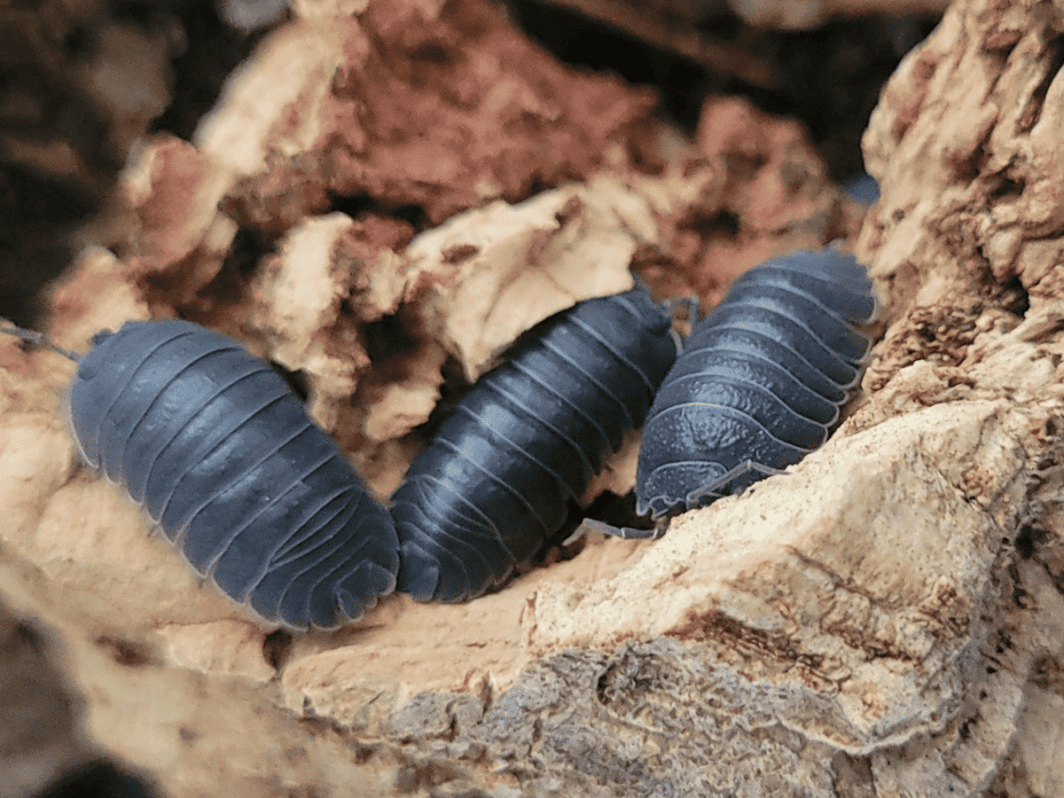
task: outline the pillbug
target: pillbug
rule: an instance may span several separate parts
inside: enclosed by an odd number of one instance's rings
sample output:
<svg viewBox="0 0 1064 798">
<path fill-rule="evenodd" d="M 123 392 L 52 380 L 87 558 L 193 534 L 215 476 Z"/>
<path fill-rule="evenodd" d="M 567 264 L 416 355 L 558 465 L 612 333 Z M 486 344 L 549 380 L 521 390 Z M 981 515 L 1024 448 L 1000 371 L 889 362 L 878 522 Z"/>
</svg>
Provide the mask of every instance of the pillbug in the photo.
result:
<svg viewBox="0 0 1064 798">
<path fill-rule="evenodd" d="M 866 206 L 874 205 L 878 200 L 881 194 L 879 183 L 864 171 L 846 180 L 842 185 L 843 190 L 853 199 Z"/>
<path fill-rule="evenodd" d="M 94 349 L 81 359 L 69 396 L 73 435 L 87 462 L 127 489 L 200 575 L 210 578 L 222 591 L 269 621 L 294 629 L 329 629 L 358 618 L 393 588 L 398 567 L 398 542 L 390 515 L 371 495 L 329 437 L 312 422 L 300 401 L 266 363 L 226 337 L 187 321 L 127 322 L 118 333 L 101 332 L 93 339 Z"/>
<path fill-rule="evenodd" d="M 617 450 L 627 429 L 641 426 L 656 389 L 677 354 L 668 316 L 639 288 L 622 294 L 585 301 L 542 322 L 511 349 L 507 362 L 484 375 L 448 416 L 427 448 L 413 460 L 405 481 L 393 497 L 392 512 L 400 542 L 401 564 L 396 588 L 420 601 L 456 602 L 471 599 L 504 581 L 517 567 L 528 562 L 550 536 L 565 523 L 568 499 L 579 499 L 608 449 Z"/>
<path fill-rule="evenodd" d="M 871 343 L 853 325 L 873 320 L 877 306 L 865 270 L 853 257 L 830 249 L 820 252 L 798 252 L 764 262 L 736 279 L 719 305 L 695 327 L 657 395 L 645 423 L 637 471 L 637 510 L 655 517 L 702 505 L 799 461 L 806 454 L 823 444 L 852 388 L 857 382 Z"/>
</svg>

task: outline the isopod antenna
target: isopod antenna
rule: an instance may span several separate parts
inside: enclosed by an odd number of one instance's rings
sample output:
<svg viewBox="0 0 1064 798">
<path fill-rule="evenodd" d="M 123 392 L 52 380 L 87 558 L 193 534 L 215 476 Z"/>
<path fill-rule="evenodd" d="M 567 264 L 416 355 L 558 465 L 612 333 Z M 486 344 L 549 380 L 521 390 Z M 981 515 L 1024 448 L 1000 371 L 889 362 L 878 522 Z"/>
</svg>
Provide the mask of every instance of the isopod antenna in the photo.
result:
<svg viewBox="0 0 1064 798">
<path fill-rule="evenodd" d="M 76 363 L 80 362 L 81 357 L 73 352 L 57 345 L 44 333 L 11 325 L 11 326 L 0 327 L 0 332 L 20 339 L 31 346 L 47 348 L 67 358 Z"/>
</svg>

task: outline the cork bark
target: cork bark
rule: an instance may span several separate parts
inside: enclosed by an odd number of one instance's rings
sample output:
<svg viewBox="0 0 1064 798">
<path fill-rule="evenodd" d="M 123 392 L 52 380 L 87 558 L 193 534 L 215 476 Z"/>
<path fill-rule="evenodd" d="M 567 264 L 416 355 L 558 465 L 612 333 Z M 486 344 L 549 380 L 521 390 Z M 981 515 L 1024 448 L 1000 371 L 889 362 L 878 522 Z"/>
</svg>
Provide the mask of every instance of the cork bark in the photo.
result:
<svg viewBox="0 0 1064 798">
<path fill-rule="evenodd" d="M 865 137 L 865 159 L 883 194 L 867 214 L 836 187 L 800 127 L 730 98 L 707 101 L 695 139 L 678 143 L 657 126 L 647 95 L 612 78 L 572 73 L 516 34 L 493 8 L 476 0 L 370 2 L 358 9 L 310 8 L 265 38 L 191 144 L 161 135 L 149 141 L 121 185 L 131 227 L 122 248 L 88 250 L 53 298 L 52 331 L 58 343 L 84 352 L 94 331 L 131 319 L 181 315 L 221 330 L 295 375 L 315 416 L 383 500 L 397 485 L 442 394 L 483 374 L 523 330 L 575 301 L 628 288 L 630 266 L 659 294 L 717 300 L 728 280 L 770 255 L 845 238 L 869 267 L 884 307 L 863 389 L 830 442 L 785 474 L 677 519 L 659 542 L 588 540 L 552 551 L 502 590 L 465 605 L 433 606 L 389 596 L 367 618 L 334 633 L 297 636 L 260 627 L 210 586 L 201 586 L 132 501 L 80 463 L 64 421 L 64 388 L 76 368 L 55 354 L 0 339 L 0 505 L 6 509 L 0 552 L 0 593 L 12 616 L 62 641 L 49 660 L 81 707 L 57 738 L 79 757 L 96 750 L 146 770 L 166 795 L 789 796 L 1055 795 L 1064 790 L 1059 744 L 1064 718 L 1064 566 L 1061 245 L 1063 228 L 1064 5 L 962 0 L 888 83 Z M 593 490 L 626 491 L 634 475 L 634 435 Z"/>
</svg>

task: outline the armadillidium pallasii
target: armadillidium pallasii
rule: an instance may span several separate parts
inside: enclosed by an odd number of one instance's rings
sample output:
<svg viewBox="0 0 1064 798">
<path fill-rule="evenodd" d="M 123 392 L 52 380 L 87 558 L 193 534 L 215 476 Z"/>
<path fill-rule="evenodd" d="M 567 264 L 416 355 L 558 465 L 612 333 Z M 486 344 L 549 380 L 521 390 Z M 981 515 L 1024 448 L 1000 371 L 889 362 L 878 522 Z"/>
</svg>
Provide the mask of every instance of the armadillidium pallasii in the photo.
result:
<svg viewBox="0 0 1064 798">
<path fill-rule="evenodd" d="M 118 333 L 100 333 L 94 340 L 95 348 L 81 360 L 70 394 L 73 432 L 86 460 L 129 491 L 196 570 L 238 602 L 247 604 L 264 619 L 294 629 L 329 629 L 358 618 L 393 588 L 398 567 L 398 541 L 390 515 L 370 494 L 329 437 L 311 421 L 302 404 L 270 366 L 224 336 L 186 321 L 127 322 Z"/>
<path fill-rule="evenodd" d="M 670 335 L 670 319 L 641 288 L 623 294 L 585 301 L 544 321 L 511 350 L 507 362 L 482 377 L 442 425 L 427 449 L 414 459 L 404 483 L 393 497 L 392 513 L 400 540 L 401 560 L 397 589 L 421 601 L 455 602 L 470 599 L 503 582 L 520 565 L 527 563 L 566 519 L 568 498 L 579 499 L 608 449 L 617 450 L 626 430 L 641 425 L 658 385 L 675 358 L 675 345 Z"/>
<path fill-rule="evenodd" d="M 637 474 L 638 512 L 650 512 L 654 518 L 704 504 L 796 462 L 824 443 L 861 371 L 871 343 L 853 326 L 873 319 L 876 304 L 865 269 L 852 256 L 832 250 L 817 252 L 797 252 L 764 262 L 735 280 L 722 302 L 694 328 L 680 356 L 664 380 L 645 423 Z"/>
</svg>

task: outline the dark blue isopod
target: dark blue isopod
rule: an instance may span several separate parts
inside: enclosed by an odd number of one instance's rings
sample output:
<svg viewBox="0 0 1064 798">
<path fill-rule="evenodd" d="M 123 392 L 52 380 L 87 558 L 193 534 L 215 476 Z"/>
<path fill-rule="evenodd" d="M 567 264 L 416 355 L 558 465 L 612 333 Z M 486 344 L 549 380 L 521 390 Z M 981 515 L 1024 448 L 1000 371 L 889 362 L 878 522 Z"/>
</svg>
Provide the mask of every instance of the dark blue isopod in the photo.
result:
<svg viewBox="0 0 1064 798">
<path fill-rule="evenodd" d="M 118 333 L 100 333 L 94 340 L 95 348 L 81 360 L 69 397 L 74 434 L 87 462 L 126 487 L 199 574 L 211 578 L 221 590 L 265 619 L 295 629 L 329 629 L 358 618 L 394 587 L 398 563 L 398 542 L 390 514 L 372 497 L 329 437 L 311 421 L 301 403 L 268 365 L 226 337 L 187 321 L 127 322 Z"/>
<path fill-rule="evenodd" d="M 879 182 L 864 171 L 842 183 L 842 187 L 852 198 L 864 205 L 869 206 L 877 202 L 881 193 Z"/>
<path fill-rule="evenodd" d="M 857 380 L 871 344 L 853 325 L 872 320 L 877 307 L 865 269 L 850 255 L 829 250 L 820 252 L 798 252 L 767 261 L 737 278 L 720 304 L 694 328 L 683 351 L 665 379 L 645 422 L 637 475 L 638 511 L 658 518 L 672 512 L 697 507 L 796 462 L 823 443 Z"/>
<path fill-rule="evenodd" d="M 404 483 L 393 497 L 392 513 L 400 540 L 401 560 L 397 588 L 420 601 L 456 602 L 471 599 L 503 581 L 520 565 L 526 563 L 565 521 L 568 499 L 581 497 L 607 449 L 617 450 L 626 430 L 641 425 L 658 385 L 676 356 L 668 317 L 642 289 L 585 301 L 544 321 L 510 351 L 507 362 L 481 378 L 442 425 L 429 447 L 413 461 Z"/>
</svg>

